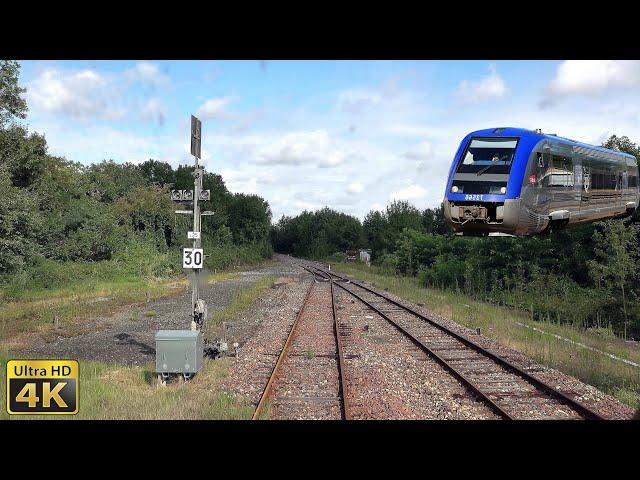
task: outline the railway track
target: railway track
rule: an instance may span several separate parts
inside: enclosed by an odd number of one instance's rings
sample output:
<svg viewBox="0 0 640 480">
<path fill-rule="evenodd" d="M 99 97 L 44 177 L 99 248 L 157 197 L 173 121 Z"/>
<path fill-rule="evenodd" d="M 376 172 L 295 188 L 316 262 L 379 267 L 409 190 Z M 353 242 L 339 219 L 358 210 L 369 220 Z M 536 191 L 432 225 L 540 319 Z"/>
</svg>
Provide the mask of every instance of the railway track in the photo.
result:
<svg viewBox="0 0 640 480">
<path fill-rule="evenodd" d="M 346 392 L 347 384 L 345 376 L 343 348 L 343 337 L 349 333 L 344 332 L 338 324 L 335 305 L 334 282 L 331 276 L 308 270 L 314 275 L 314 279 L 307 292 L 302 305 L 295 319 L 269 378 L 252 418 L 256 420 L 262 418 L 267 407 L 275 414 L 275 418 L 306 418 L 347 419 L 351 418 Z"/>
<path fill-rule="evenodd" d="M 332 279 L 332 283 L 363 303 L 387 321 L 454 376 L 469 390 L 495 412 L 502 419 L 596 419 L 601 420 L 606 418 L 567 394 L 542 381 L 521 368 L 455 331 L 401 303 L 356 281 L 314 265 L 302 266 L 311 273 Z"/>
</svg>

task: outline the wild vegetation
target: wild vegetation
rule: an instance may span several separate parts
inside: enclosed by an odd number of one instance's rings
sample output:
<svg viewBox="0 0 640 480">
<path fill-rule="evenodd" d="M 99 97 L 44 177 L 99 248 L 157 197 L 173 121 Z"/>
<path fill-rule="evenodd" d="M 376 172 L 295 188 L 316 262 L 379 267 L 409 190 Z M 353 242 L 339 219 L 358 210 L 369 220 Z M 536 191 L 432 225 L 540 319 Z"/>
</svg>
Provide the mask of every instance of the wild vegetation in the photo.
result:
<svg viewBox="0 0 640 480">
<path fill-rule="evenodd" d="M 329 208 L 324 208 L 315 212 L 305 211 L 294 217 L 283 216 L 271 231 L 271 238 L 274 249 L 279 252 L 292 254 L 296 256 L 314 258 L 323 258 L 335 252 L 358 247 L 363 244 L 362 228 L 360 222 L 357 218 L 336 211 Z"/>
<path fill-rule="evenodd" d="M 26 119 L 27 107 L 22 97 L 25 90 L 18 85 L 19 63 L 12 61 L 0 61 L 0 188 L 4 194 L 0 196 L 0 287 L 4 298 L 9 298 L 25 289 L 46 289 L 105 278 L 164 278 L 180 271 L 180 249 L 187 244 L 186 232 L 191 228 L 191 217 L 174 215 L 176 205 L 170 200 L 169 189 L 193 189 L 192 165 L 181 165 L 175 168 L 168 163 L 151 159 L 141 164 L 119 163 L 107 159 L 97 164 L 86 165 L 49 154 L 44 136 L 28 130 L 21 120 Z M 269 234 L 271 213 L 268 203 L 256 195 L 234 194 L 229 192 L 219 174 L 205 172 L 203 188 L 211 190 L 211 201 L 204 203 L 203 208 L 215 211 L 215 215 L 203 217 L 203 246 L 207 255 L 205 265 L 211 269 L 225 268 L 245 262 L 255 262 L 272 255 Z"/>
</svg>

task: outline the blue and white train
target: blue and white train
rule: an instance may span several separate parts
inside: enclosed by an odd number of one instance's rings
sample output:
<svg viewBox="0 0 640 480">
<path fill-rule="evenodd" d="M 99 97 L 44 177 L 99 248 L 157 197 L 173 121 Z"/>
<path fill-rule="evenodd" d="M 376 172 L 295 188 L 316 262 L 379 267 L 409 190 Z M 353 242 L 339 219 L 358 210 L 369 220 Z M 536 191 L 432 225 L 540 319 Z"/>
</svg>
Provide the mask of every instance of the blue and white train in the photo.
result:
<svg viewBox="0 0 640 480">
<path fill-rule="evenodd" d="M 639 205 L 638 162 L 634 156 L 621 152 L 585 144 L 550 134 L 518 128 L 493 128 L 470 133 L 462 140 L 450 169 L 443 206 L 445 218 L 457 234 L 468 235 L 532 235 L 549 231 L 569 225 L 631 215 Z"/>
</svg>

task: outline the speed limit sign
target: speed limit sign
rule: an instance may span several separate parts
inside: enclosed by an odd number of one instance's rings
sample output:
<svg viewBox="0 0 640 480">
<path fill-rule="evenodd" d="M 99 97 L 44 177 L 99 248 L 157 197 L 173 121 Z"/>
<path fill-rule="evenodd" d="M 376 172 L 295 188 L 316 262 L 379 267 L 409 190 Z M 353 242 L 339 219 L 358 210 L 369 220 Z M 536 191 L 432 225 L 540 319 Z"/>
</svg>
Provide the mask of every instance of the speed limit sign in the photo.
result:
<svg viewBox="0 0 640 480">
<path fill-rule="evenodd" d="M 203 253 L 203 249 L 193 248 L 183 248 L 183 268 L 202 269 L 203 267 L 203 261 L 204 257 Z"/>
</svg>

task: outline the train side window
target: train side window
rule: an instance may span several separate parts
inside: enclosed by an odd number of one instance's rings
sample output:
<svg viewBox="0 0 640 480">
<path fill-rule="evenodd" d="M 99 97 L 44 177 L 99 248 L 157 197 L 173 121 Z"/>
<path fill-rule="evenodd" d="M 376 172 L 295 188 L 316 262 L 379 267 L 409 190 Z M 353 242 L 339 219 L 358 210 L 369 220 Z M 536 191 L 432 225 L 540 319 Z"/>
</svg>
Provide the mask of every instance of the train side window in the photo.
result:
<svg viewBox="0 0 640 480">
<path fill-rule="evenodd" d="M 594 161 L 592 171 L 592 182 L 591 186 L 592 190 L 616 190 L 617 176 L 611 165 L 601 161 Z"/>
<path fill-rule="evenodd" d="M 552 155 L 552 161 L 545 177 L 546 182 L 545 185 L 551 187 L 573 187 L 574 183 L 573 168 L 572 158 L 558 155 Z"/>
</svg>

